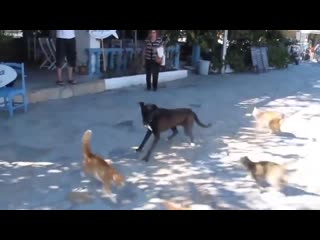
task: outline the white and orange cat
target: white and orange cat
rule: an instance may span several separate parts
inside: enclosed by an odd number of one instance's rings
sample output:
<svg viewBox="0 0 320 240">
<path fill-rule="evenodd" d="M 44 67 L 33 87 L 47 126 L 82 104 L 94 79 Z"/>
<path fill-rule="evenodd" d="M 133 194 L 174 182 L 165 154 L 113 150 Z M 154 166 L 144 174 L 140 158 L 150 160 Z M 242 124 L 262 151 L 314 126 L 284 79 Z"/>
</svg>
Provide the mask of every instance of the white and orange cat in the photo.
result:
<svg viewBox="0 0 320 240">
<path fill-rule="evenodd" d="M 298 160 L 294 160 L 286 163 L 280 164 L 274 162 L 266 161 L 255 162 L 250 160 L 247 156 L 244 156 L 240 158 L 240 162 L 247 170 L 251 175 L 252 177 L 256 182 L 260 190 L 261 188 L 259 185 L 260 180 L 266 181 L 267 182 L 278 190 L 281 190 L 288 182 L 288 167 L 292 164 L 297 162 Z"/>
<path fill-rule="evenodd" d="M 111 194 L 111 184 L 115 184 L 119 186 L 123 186 L 125 180 L 123 176 L 110 164 L 105 161 L 101 156 L 95 154 L 91 152 L 90 143 L 92 134 L 92 130 L 87 130 L 84 134 L 82 139 L 83 149 L 83 154 L 84 160 L 83 158 L 84 171 L 86 174 L 94 176 L 95 178 L 103 183 L 103 189 L 106 194 Z"/>
<path fill-rule="evenodd" d="M 264 111 L 254 107 L 252 114 L 256 121 L 258 126 L 261 127 L 266 127 L 270 129 L 271 133 L 277 133 L 281 132 L 281 126 L 284 120 L 284 114 L 274 111 Z"/>
<path fill-rule="evenodd" d="M 210 206 L 201 204 L 193 204 L 187 207 L 188 206 L 182 206 L 184 205 L 180 204 L 170 201 L 163 201 L 162 203 L 164 206 L 166 210 L 213 210 Z"/>
</svg>

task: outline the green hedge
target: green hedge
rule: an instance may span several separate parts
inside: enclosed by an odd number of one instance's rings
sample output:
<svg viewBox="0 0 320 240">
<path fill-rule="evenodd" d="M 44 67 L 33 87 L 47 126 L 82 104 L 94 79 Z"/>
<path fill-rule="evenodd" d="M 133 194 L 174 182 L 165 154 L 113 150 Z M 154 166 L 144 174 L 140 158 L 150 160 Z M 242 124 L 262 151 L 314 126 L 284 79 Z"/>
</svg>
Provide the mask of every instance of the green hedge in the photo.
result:
<svg viewBox="0 0 320 240">
<path fill-rule="evenodd" d="M 285 46 L 281 45 L 275 46 L 276 45 L 271 45 L 268 47 L 268 51 L 269 65 L 276 68 L 283 68 L 287 67 L 289 60 L 289 55 L 287 50 Z"/>
</svg>

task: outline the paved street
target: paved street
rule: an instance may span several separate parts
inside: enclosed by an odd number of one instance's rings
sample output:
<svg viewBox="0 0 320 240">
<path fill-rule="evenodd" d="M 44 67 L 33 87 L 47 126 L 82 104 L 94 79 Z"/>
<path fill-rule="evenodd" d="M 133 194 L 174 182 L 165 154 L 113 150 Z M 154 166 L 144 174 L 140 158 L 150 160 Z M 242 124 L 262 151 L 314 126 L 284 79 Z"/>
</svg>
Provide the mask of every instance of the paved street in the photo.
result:
<svg viewBox="0 0 320 240">
<path fill-rule="evenodd" d="M 157 93 L 144 91 L 144 86 L 135 87 L 63 100 L 59 100 L 30 105 L 28 113 L 17 112 L 11 120 L 4 113 L 0 113 L 1 124 L 0 129 L 0 209 L 164 209 L 161 200 L 170 200 L 187 205 L 216 209 L 320 209 L 320 182 L 318 177 L 320 170 L 320 162 L 317 158 L 320 147 L 320 64 L 312 63 L 303 63 L 284 70 L 275 70 L 261 74 L 233 74 L 221 76 L 204 76 L 192 75 L 186 79 L 164 84 Z M 192 107 L 202 122 L 214 124 L 211 128 L 205 130 L 195 125 L 194 132 L 197 146 L 191 147 L 182 130 L 172 143 L 165 142 L 165 137 L 171 133 L 162 133 L 162 139 L 149 163 L 140 160 L 144 153 L 136 153 L 131 149 L 140 143 L 146 131 L 142 124 L 138 101 L 151 102 L 167 108 L 182 107 Z M 116 201 L 100 197 L 101 184 L 82 174 L 81 136 L 87 128 L 93 130 L 92 148 L 96 152 L 111 160 L 116 168 L 125 175 L 127 183 L 121 190 L 114 189 Z M 281 194 L 272 190 L 262 193 L 257 190 L 253 181 L 239 164 L 238 159 L 245 154 L 256 161 L 265 160 L 280 162 L 299 161 L 291 166 L 297 170 L 290 174 L 289 185 Z M 253 120 L 250 115 L 254 106 L 281 111 L 287 116 L 280 137 L 255 130 Z M 69 198 L 72 191 L 88 192 L 89 196 L 82 204 Z"/>
</svg>

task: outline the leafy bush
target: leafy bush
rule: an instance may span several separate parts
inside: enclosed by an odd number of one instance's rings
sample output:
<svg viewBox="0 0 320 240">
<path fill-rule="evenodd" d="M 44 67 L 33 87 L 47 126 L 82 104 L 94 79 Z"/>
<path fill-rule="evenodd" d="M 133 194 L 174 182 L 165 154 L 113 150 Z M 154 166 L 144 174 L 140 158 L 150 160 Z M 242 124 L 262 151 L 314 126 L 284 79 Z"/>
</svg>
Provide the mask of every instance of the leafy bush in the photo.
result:
<svg viewBox="0 0 320 240">
<path fill-rule="evenodd" d="M 221 71 L 222 66 L 223 66 L 221 57 L 219 56 L 213 56 L 211 62 L 213 71 L 214 70 L 219 72 L 218 73 L 222 72 Z"/>
<path fill-rule="evenodd" d="M 231 43 L 228 49 L 226 59 L 226 64 L 229 64 L 232 69 L 236 72 L 244 72 L 249 70 L 252 64 L 251 61 L 251 57 L 250 46 L 247 41 L 238 41 L 237 43 L 233 44 Z"/>
<path fill-rule="evenodd" d="M 5 44 L 7 43 L 13 39 L 14 38 L 5 34 L 5 30 L 0 30 L 0 43 Z"/>
<path fill-rule="evenodd" d="M 24 57 L 25 53 L 24 49 L 26 48 L 23 44 L 23 40 L 21 39 L 15 39 L 11 36 L 5 35 L 4 30 L 0 30 L 0 54 L 1 58 L 0 61 L 8 62 L 15 61 L 22 61 Z"/>
<path fill-rule="evenodd" d="M 229 64 L 232 69 L 237 72 L 244 72 L 248 70 L 249 68 L 245 61 L 246 55 L 245 57 L 245 52 L 235 51 L 230 51 L 226 58 L 226 64 Z"/>
<path fill-rule="evenodd" d="M 288 58 L 288 54 L 285 47 L 281 43 L 285 41 L 285 39 L 279 30 L 230 30 L 229 37 L 230 44 L 227 53 L 226 59 L 226 63 L 233 69 L 237 72 L 243 72 L 249 70 L 252 66 L 251 50 L 250 47 L 253 46 L 266 46 L 270 49 L 268 53 L 269 57 L 269 62 L 270 66 L 274 66 L 279 68 L 287 66 Z"/>
<path fill-rule="evenodd" d="M 280 68 L 285 68 L 287 65 L 289 61 L 289 55 L 285 46 L 280 46 L 272 45 L 268 47 L 268 51 L 269 65 L 273 67 Z"/>
</svg>

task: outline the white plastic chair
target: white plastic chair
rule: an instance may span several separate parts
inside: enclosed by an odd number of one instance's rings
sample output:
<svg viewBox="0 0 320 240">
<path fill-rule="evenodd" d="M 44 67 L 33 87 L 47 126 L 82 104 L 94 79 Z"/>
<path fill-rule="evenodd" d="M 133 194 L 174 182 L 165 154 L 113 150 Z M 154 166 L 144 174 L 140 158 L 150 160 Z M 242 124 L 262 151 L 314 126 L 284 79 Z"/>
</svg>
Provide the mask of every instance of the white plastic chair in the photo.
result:
<svg viewBox="0 0 320 240">
<path fill-rule="evenodd" d="M 55 69 L 56 60 L 55 55 L 51 47 L 50 46 L 49 39 L 47 38 L 40 38 L 38 39 L 40 47 L 44 55 L 45 59 L 41 65 L 40 64 L 40 69 L 44 68 L 44 67 L 48 69 Z"/>
<path fill-rule="evenodd" d="M 56 46 L 55 39 L 51 38 L 49 38 L 48 41 L 49 48 L 50 48 L 53 55 L 56 56 L 55 53 L 56 55 Z M 62 67 L 62 69 L 66 67 L 67 66 L 67 62 L 65 58 L 65 61 Z"/>
</svg>

